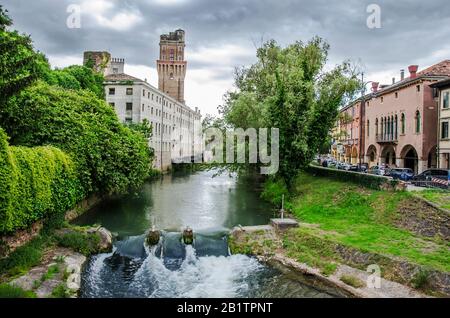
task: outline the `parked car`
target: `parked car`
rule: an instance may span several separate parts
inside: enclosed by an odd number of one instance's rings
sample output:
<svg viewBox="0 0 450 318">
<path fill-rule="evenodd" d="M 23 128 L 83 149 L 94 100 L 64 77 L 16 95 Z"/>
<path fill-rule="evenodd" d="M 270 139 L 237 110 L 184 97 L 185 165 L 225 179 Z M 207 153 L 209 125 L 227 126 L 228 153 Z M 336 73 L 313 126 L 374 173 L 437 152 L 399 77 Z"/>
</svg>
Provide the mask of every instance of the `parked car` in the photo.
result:
<svg viewBox="0 0 450 318">
<path fill-rule="evenodd" d="M 385 175 L 385 171 L 384 167 L 378 166 L 374 166 L 369 169 L 369 174 L 377 175 L 379 176 L 383 176 Z"/>
<path fill-rule="evenodd" d="M 333 159 L 325 159 L 322 161 L 322 165 L 323 167 L 332 168 L 336 166 L 336 161 Z"/>
<path fill-rule="evenodd" d="M 417 186 L 430 187 L 435 187 L 447 189 L 449 188 L 450 178 L 450 170 L 446 169 L 429 169 L 420 174 L 416 176 L 412 179 L 412 183 Z"/>
<path fill-rule="evenodd" d="M 391 169 L 390 174 L 391 177 L 396 180 L 409 181 L 413 179 L 415 174 L 414 173 L 412 169 L 406 168 L 393 168 L 395 169 Z"/>
<path fill-rule="evenodd" d="M 336 168 L 337 164 L 337 162 L 335 161 L 330 161 L 329 163 L 329 167 L 332 168 Z"/>
<path fill-rule="evenodd" d="M 350 167 L 350 171 L 358 172 L 363 173 L 367 173 L 368 171 L 368 164 L 364 163 L 360 164 L 353 165 Z"/>
<path fill-rule="evenodd" d="M 350 164 L 342 162 L 341 162 L 337 164 L 337 168 L 340 170 L 344 170 L 349 171 L 351 166 Z"/>
</svg>

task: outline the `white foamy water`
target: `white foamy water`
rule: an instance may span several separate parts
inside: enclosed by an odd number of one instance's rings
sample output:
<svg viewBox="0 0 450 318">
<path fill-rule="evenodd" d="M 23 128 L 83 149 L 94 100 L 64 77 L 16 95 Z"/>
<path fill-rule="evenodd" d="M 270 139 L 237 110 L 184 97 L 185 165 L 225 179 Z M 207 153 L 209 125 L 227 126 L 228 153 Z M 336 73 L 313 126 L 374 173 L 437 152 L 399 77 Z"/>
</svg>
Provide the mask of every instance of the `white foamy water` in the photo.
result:
<svg viewBox="0 0 450 318">
<path fill-rule="evenodd" d="M 104 292 L 101 287 L 102 285 L 102 274 L 105 269 L 104 263 L 107 258 L 111 257 L 114 253 L 117 248 L 113 247 L 113 251 L 111 253 L 99 254 L 93 257 L 89 266 L 90 268 L 90 274 L 86 279 L 86 283 L 90 285 L 93 293 L 97 294 Z"/>
<path fill-rule="evenodd" d="M 217 256 L 196 257 L 194 248 L 191 246 L 186 246 L 186 257 L 178 270 L 170 270 L 166 268 L 162 260 L 154 255 L 155 254 L 150 252 L 140 268 L 136 273 L 130 288 L 134 288 L 141 289 L 147 297 L 153 297 L 157 298 L 166 297 L 180 297 L 195 298 L 208 297 L 215 298 L 226 297 L 228 298 L 237 297 L 242 293 L 247 291 L 249 287 L 245 279 L 252 273 L 256 272 L 263 268 L 255 259 L 242 255 L 235 255 L 227 257 L 223 256 L 215 257 Z M 150 285 L 155 288 L 152 290 L 145 290 Z"/>
</svg>

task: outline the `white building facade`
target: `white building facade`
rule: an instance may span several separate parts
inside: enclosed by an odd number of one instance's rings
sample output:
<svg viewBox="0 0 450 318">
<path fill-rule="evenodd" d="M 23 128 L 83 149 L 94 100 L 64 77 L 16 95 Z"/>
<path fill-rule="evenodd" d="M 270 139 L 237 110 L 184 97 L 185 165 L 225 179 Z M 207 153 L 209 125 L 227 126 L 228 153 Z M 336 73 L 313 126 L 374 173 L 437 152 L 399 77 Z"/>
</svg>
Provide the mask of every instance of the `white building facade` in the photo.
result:
<svg viewBox="0 0 450 318">
<path fill-rule="evenodd" d="M 122 73 L 106 75 L 104 84 L 106 100 L 115 110 L 120 120 L 125 123 L 142 123 L 145 118 L 152 125 L 153 134 L 149 142 L 150 147 L 155 150 L 155 168 L 165 171 L 171 168 L 172 163 L 197 162 L 202 161 L 203 147 L 203 141 L 201 119 L 201 115 L 198 109 L 193 110 L 184 104 L 163 93 L 145 81 Z"/>
</svg>

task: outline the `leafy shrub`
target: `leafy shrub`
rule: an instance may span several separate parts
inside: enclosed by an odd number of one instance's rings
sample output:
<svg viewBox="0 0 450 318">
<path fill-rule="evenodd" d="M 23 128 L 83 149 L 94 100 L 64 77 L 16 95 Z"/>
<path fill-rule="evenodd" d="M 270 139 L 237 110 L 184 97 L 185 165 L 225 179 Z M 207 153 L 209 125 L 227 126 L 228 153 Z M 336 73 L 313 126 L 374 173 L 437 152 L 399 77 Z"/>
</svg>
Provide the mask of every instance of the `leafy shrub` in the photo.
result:
<svg viewBox="0 0 450 318">
<path fill-rule="evenodd" d="M 94 254 L 98 251 L 99 247 L 100 240 L 100 236 L 96 233 L 89 234 L 89 233 L 74 231 L 75 232 L 70 232 L 57 237 L 58 244 L 63 247 L 70 248 L 84 255 L 88 256 Z"/>
<path fill-rule="evenodd" d="M 50 146 L 29 148 L 23 147 L 10 147 L 7 142 L 7 136 L 0 127 L 0 202 L 0 233 L 8 233 L 20 229 L 25 228 L 34 222 L 47 216 L 71 208 L 81 197 L 82 191 L 75 170 L 75 166 L 71 159 L 60 150 Z"/>
<path fill-rule="evenodd" d="M 13 252 L 6 258 L 0 259 L 0 273 L 7 273 L 12 276 L 19 274 L 40 263 L 43 253 L 43 248 L 46 243 L 46 238 L 42 237 L 38 237 L 27 244 L 18 248 Z"/>
<path fill-rule="evenodd" d="M 70 292 L 66 286 L 65 283 L 61 283 L 53 289 L 51 296 L 53 298 L 70 298 Z"/>
<path fill-rule="evenodd" d="M 283 180 L 279 179 L 270 179 L 266 181 L 264 185 L 264 189 L 261 195 L 262 198 L 267 201 L 278 207 L 281 207 L 282 201 L 282 196 L 285 194 L 286 198 L 289 193 L 286 184 Z"/>
<path fill-rule="evenodd" d="M 12 286 L 8 284 L 0 284 L 0 298 L 36 298 L 36 294 L 35 294 L 31 291 L 26 291 L 21 288 L 16 286 Z"/>
<path fill-rule="evenodd" d="M 414 288 L 419 289 L 423 289 L 428 285 L 429 281 L 430 274 L 429 270 L 423 269 L 421 270 L 415 274 L 411 281 L 411 284 Z"/>
<path fill-rule="evenodd" d="M 364 282 L 360 279 L 356 277 L 349 275 L 344 275 L 339 279 L 346 284 L 355 288 L 360 288 L 365 286 Z"/>
<path fill-rule="evenodd" d="M 51 86 L 41 82 L 11 99 L 4 110 L 0 111 L 1 119 L 0 124 L 7 128 L 7 132 L 11 139 L 11 143 L 30 146 L 38 146 L 48 144 L 58 147 L 71 155 L 76 164 L 76 170 L 86 196 L 91 193 L 101 193 L 119 194 L 141 185 L 148 176 L 151 169 L 152 154 L 145 136 L 140 132 L 131 130 L 120 123 L 113 109 L 104 101 L 98 98 L 88 91 L 73 91 Z"/>
</svg>

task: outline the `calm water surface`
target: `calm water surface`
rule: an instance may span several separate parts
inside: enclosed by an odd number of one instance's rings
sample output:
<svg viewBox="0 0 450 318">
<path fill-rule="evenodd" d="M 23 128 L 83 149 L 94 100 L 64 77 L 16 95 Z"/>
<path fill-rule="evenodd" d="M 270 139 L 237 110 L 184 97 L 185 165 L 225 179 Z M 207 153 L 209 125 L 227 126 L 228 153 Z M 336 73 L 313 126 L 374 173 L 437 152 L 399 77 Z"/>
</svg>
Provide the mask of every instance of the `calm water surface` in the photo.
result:
<svg viewBox="0 0 450 318">
<path fill-rule="evenodd" d="M 303 283 L 299 276 L 263 265 L 254 258 L 241 255 L 230 255 L 226 238 L 227 231 L 237 225 L 256 225 L 267 224 L 270 218 L 274 216 L 273 208 L 260 199 L 260 184 L 253 179 L 231 177 L 227 174 L 213 178 L 214 172 L 199 172 L 195 173 L 177 172 L 164 176 L 161 180 L 147 183 L 140 191 L 118 199 L 112 199 L 104 202 L 79 218 L 75 223 L 82 225 L 101 224 L 117 235 L 112 253 L 97 255 L 91 258 L 82 275 L 82 297 L 331 297 L 329 293 L 321 292 Z M 164 232 L 159 246 L 150 248 L 144 244 L 145 232 L 153 225 Z M 182 245 L 180 231 L 187 226 L 192 227 L 196 234 L 195 243 L 191 246 Z"/>
</svg>

